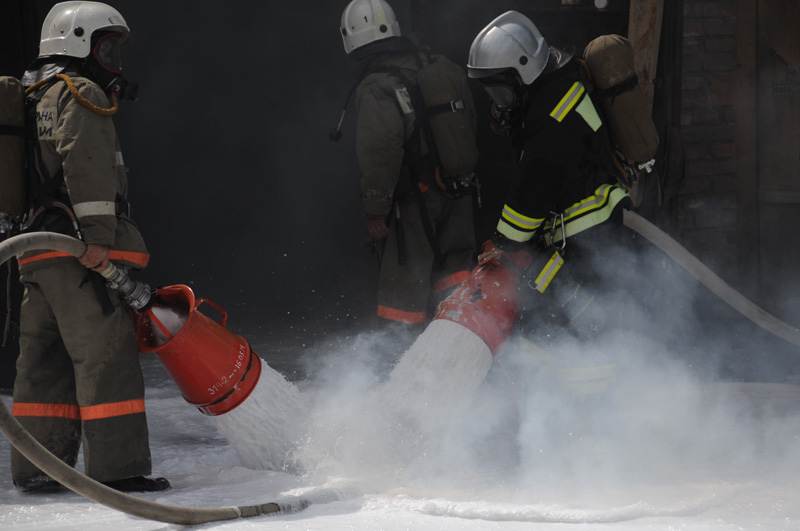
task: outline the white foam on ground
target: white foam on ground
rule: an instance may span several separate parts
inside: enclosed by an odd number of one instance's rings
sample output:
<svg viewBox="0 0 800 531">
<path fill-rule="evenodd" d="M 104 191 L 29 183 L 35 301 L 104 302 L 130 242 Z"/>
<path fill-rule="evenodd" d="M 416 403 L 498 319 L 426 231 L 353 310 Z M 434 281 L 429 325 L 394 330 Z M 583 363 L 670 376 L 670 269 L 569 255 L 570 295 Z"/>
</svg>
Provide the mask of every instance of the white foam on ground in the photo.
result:
<svg viewBox="0 0 800 531">
<path fill-rule="evenodd" d="M 212 419 L 185 402 L 176 387 L 154 357 L 145 357 L 147 400 L 154 474 L 168 477 L 174 487 L 167 492 L 136 494 L 143 499 L 192 507 L 216 507 L 280 501 L 298 505 L 304 497 L 312 504 L 297 514 L 267 516 L 210 524 L 216 530 L 355 531 L 425 529 L 452 531 L 515 531 L 534 528 L 538 531 L 590 530 L 597 531 L 643 530 L 726 531 L 732 529 L 779 531 L 800 528 L 798 465 L 800 458 L 800 387 L 783 384 L 688 382 L 677 372 L 660 368 L 631 381 L 628 371 L 620 371 L 616 404 L 622 409 L 613 425 L 603 408 L 593 408 L 579 416 L 566 405 L 569 399 L 553 387 L 551 396 L 543 396 L 526 387 L 515 400 L 491 401 L 491 392 L 515 390 L 501 373 L 508 372 L 510 378 L 529 378 L 507 353 L 497 360 L 467 413 L 471 426 L 483 428 L 528 397 L 531 405 L 546 406 L 563 420 L 578 419 L 592 423 L 595 429 L 571 433 L 578 444 L 531 445 L 531 433 L 557 428 L 545 423 L 536 431 L 533 417 L 498 425 L 488 450 L 494 454 L 507 451 L 497 442 L 518 440 L 520 452 L 528 456 L 517 467 L 494 475 L 481 468 L 442 463 L 388 489 L 365 490 L 348 475 L 324 479 L 242 467 L 237 451 L 216 431 Z M 11 486 L 8 441 L 0 438 L 0 529 L 43 531 L 156 531 L 178 527 L 131 517 L 69 492 L 26 496 Z M 326 393 L 328 400 L 315 404 L 309 423 L 327 406 L 335 414 L 338 404 L 357 404 Z M 528 453 L 544 449 L 550 467 L 532 466 Z M 368 395 L 361 394 L 359 402 L 372 408 Z M 609 443 L 605 427 L 619 437 Z M 617 450 L 597 453 L 613 442 Z M 3 395 L 2 400 L 10 408 L 11 398 Z M 375 446 L 387 443 L 384 439 L 375 438 Z"/>
</svg>

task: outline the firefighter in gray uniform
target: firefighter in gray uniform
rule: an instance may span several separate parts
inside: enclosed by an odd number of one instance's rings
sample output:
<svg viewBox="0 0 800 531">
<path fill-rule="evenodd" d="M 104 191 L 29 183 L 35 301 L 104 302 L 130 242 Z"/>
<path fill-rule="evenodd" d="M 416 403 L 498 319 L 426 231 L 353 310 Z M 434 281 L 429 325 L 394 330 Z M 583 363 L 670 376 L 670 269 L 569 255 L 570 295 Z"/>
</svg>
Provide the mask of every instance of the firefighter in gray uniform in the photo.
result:
<svg viewBox="0 0 800 531">
<path fill-rule="evenodd" d="M 360 82 L 356 91 L 357 127 L 356 149 L 362 175 L 361 184 L 362 202 L 368 230 L 372 238 L 383 243 L 378 289 L 377 316 L 390 321 L 411 324 L 428 322 L 430 308 L 469 276 L 476 250 L 472 198 L 467 186 L 452 194 L 437 176 L 437 164 L 429 162 L 433 140 L 422 125 L 415 93 L 418 83 L 417 72 L 429 59 L 401 34 L 399 25 L 391 7 L 384 0 L 353 0 L 344 10 L 340 27 L 346 52 L 359 63 L 355 76 Z M 462 91 L 468 96 L 460 109 L 473 122 L 469 133 L 474 138 L 475 111 L 464 74 Z"/>
<path fill-rule="evenodd" d="M 120 13 L 106 4 L 91 2 L 63 2 L 53 7 L 43 24 L 40 54 L 23 77 L 30 109 L 28 121 L 36 125 L 35 142 L 30 142 L 28 179 L 33 203 L 22 230 L 43 230 L 80 236 L 87 245 L 87 252 L 78 259 L 60 252 L 27 252 L 17 257 L 25 290 L 21 311 L 21 350 L 14 389 L 13 415 L 32 435 L 61 460 L 74 467 L 83 442 L 86 475 L 120 491 L 159 491 L 170 487 L 167 479 L 145 477 L 152 472 L 144 398 L 144 387 L 131 315 L 114 292 L 106 287 L 98 273 L 111 261 L 121 267 L 141 269 L 150 259 L 143 240 L 129 216 L 127 200 L 127 177 L 111 116 L 117 110 L 118 98 L 130 95 L 131 86 L 122 78 L 118 47 L 128 37 L 129 28 Z M 28 492 L 59 485 L 13 449 L 11 466 L 14 485 Z"/>
</svg>

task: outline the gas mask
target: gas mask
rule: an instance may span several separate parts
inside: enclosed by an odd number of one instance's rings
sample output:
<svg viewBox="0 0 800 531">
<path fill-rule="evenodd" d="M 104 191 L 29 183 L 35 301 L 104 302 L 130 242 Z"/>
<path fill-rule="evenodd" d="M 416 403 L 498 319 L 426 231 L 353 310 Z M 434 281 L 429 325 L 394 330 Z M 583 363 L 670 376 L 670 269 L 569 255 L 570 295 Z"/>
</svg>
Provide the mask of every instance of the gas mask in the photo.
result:
<svg viewBox="0 0 800 531">
<path fill-rule="evenodd" d="M 519 78 L 512 69 L 495 75 L 480 79 L 481 84 L 492 101 L 491 112 L 492 119 L 496 128 L 507 134 L 512 133 L 521 122 L 523 117 L 522 111 L 527 95 L 527 91 Z"/>
<path fill-rule="evenodd" d="M 108 93 L 115 93 L 120 100 L 138 101 L 138 84 L 125 79 L 122 74 L 119 33 L 106 33 L 99 36 L 93 46 L 90 54 L 84 61 L 84 67 L 85 75 L 97 83 Z"/>
</svg>

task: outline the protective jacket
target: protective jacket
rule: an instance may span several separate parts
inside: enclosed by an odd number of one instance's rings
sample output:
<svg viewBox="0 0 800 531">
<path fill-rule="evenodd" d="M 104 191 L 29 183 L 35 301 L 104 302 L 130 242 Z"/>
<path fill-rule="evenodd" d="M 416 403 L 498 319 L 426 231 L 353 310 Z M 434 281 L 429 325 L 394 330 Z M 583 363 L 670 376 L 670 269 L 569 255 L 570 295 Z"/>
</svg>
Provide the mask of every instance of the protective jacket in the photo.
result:
<svg viewBox="0 0 800 531">
<path fill-rule="evenodd" d="M 392 71 L 399 69 L 407 82 L 417 84 L 417 72 L 425 58 L 410 42 L 399 37 L 380 42 L 380 48 L 362 59 L 355 77 L 362 78 L 356 93 L 357 124 L 356 147 L 361 173 L 362 209 L 367 216 L 386 218 L 390 231 L 381 263 L 378 293 L 378 315 L 391 320 L 412 323 L 426 322 L 431 291 L 441 293 L 467 278 L 476 248 L 472 212 L 472 198 L 468 195 L 453 199 L 445 195 L 435 183 L 433 162 L 428 158 L 430 141 L 420 131 L 410 92 L 415 87 L 408 87 Z M 474 107 L 470 106 L 469 112 L 474 116 Z"/>
<path fill-rule="evenodd" d="M 520 321 L 522 330 L 538 332 L 537 339 L 563 337 L 563 330 L 586 341 L 604 327 L 604 322 L 609 319 L 609 308 L 599 303 L 602 293 L 609 290 L 608 279 L 599 273 L 597 265 L 608 261 L 608 252 L 613 245 L 617 245 L 622 215 L 621 208 L 630 205 L 630 198 L 617 181 L 608 149 L 610 145 L 602 118 L 588 94 L 581 65 L 574 58 L 560 69 L 542 75 L 528 87 L 525 116 L 513 134 L 520 158 L 515 183 L 502 211 L 493 242 L 508 252 L 532 246 L 535 257 L 525 274 L 528 296 Z"/>
<path fill-rule="evenodd" d="M 587 92 L 581 65 L 573 59 L 563 67 L 553 72 L 542 75 L 530 87 L 528 93 L 528 106 L 523 126 L 513 133 L 515 144 L 521 147 L 518 174 L 497 226 L 496 242 L 500 247 L 512 249 L 535 238 L 547 238 L 548 242 L 561 242 L 565 234 L 569 237 L 610 219 L 615 207 L 629 200 L 608 165 L 612 160 L 609 153 L 606 127 Z"/>
<path fill-rule="evenodd" d="M 66 463 L 74 466 L 82 442 L 87 476 L 99 481 L 113 481 L 151 473 L 151 462 L 145 408 L 143 381 L 131 315 L 112 289 L 86 281 L 91 274 L 75 257 L 48 251 L 19 255 L 20 277 L 25 289 L 21 312 L 20 356 L 17 365 L 12 414 L 36 439 Z M 128 267 L 145 267 L 149 258 L 142 238 L 126 212 L 127 180 L 112 119 L 76 99 L 62 80 L 42 89 L 35 116 L 39 149 L 33 157 L 39 177 L 28 173 L 37 203 L 28 219 L 34 224 L 28 228 L 74 234 L 72 221 L 62 208 L 50 208 L 55 200 L 72 209 L 86 242 L 112 246 L 111 259 Z M 104 109 L 112 106 L 102 89 L 88 79 L 73 77 L 79 95 L 96 107 Z M 11 468 L 14 481 L 38 478 L 43 473 L 16 450 L 12 450 Z"/>
<path fill-rule="evenodd" d="M 73 95 L 64 81 L 59 80 L 40 89 L 35 115 L 39 151 L 33 157 L 39 182 L 33 184 L 33 195 L 39 202 L 32 207 L 50 207 L 47 201 L 60 201 L 73 209 L 85 242 L 111 246 L 110 260 L 128 267 L 140 269 L 147 265 L 149 257 L 144 241 L 129 215 L 127 201 L 127 174 L 111 117 L 97 113 L 85 106 Z M 72 261 L 76 259 L 60 252 L 37 251 L 25 253 L 18 258 L 21 272 Z M 75 235 L 73 228 L 62 209 L 49 208 L 34 223 L 34 228 Z M 99 86 L 86 78 L 72 77 L 73 81 L 81 96 L 96 107 L 104 109 L 111 107 L 109 99 Z M 63 174 L 63 181 L 59 186 L 58 179 Z"/>
<path fill-rule="evenodd" d="M 406 157 L 406 143 L 414 132 L 416 117 L 408 90 L 398 78 L 387 72 L 384 66 L 389 65 L 400 69 L 412 83 L 416 83 L 418 66 L 414 49 L 405 53 L 381 53 L 366 57 L 358 69 L 368 73 L 359 85 L 356 94 L 356 106 L 358 114 L 356 147 L 358 159 L 362 174 L 361 185 L 363 210 L 366 215 L 387 217 L 390 212 L 395 194 L 407 194 L 410 190 L 410 164 L 404 164 Z M 427 155 L 427 145 L 424 151 Z"/>
</svg>

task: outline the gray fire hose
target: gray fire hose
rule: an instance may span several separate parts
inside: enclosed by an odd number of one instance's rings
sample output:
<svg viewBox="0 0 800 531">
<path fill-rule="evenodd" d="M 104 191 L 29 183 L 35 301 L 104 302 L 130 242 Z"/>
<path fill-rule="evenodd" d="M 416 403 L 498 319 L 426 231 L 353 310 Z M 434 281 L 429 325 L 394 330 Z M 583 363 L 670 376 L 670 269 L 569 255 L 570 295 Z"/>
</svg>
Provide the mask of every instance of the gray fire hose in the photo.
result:
<svg viewBox="0 0 800 531">
<path fill-rule="evenodd" d="M 716 295 L 749 320 L 771 333 L 795 345 L 800 346 L 800 331 L 763 310 L 734 289 L 673 239 L 643 217 L 629 210 L 624 210 L 624 224 L 658 247 Z"/>
<path fill-rule="evenodd" d="M 131 515 L 161 522 L 183 525 L 193 525 L 256 516 L 273 513 L 292 513 L 302 510 L 313 501 L 308 497 L 288 497 L 284 500 L 256 505 L 218 508 L 195 508 L 167 505 L 138 498 L 110 488 L 82 474 L 53 455 L 29 434 L 10 413 L 4 403 L 0 400 L 0 430 L 17 450 L 49 476 L 78 494 L 104 505 Z M 84 243 L 74 238 L 56 233 L 40 232 L 15 236 L 0 243 L 0 263 L 4 263 L 12 257 L 24 251 L 37 250 L 52 250 L 61 251 L 77 257 L 82 255 L 86 248 Z M 326 489 L 321 495 L 322 502 L 337 499 L 338 489 Z"/>
</svg>

